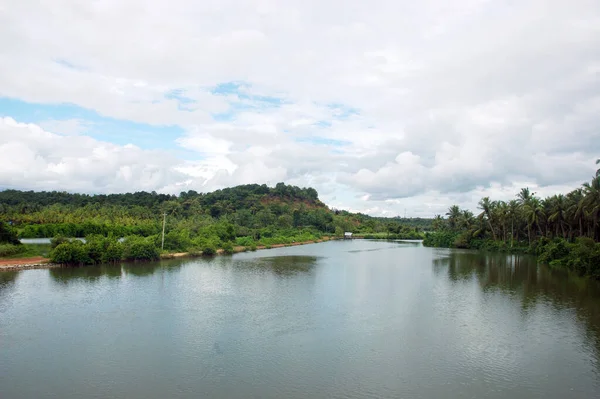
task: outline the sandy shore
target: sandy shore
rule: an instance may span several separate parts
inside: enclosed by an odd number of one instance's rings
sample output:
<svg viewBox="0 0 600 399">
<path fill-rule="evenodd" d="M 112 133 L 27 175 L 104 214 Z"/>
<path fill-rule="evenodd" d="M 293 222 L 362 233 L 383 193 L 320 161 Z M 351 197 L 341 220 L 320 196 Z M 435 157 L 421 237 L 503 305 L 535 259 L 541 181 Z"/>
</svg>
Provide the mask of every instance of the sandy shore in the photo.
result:
<svg viewBox="0 0 600 399">
<path fill-rule="evenodd" d="M 28 258 L 0 259 L 0 271 L 33 269 L 61 267 L 61 265 L 49 263 L 49 259 L 41 257 L 31 257 Z M 274 244 L 267 248 L 267 246 L 257 246 L 257 250 L 262 250 L 272 248 L 277 248 L 311 244 L 333 240 L 336 238 L 324 237 L 323 239 L 317 240 L 284 244 Z M 170 253 L 161 255 L 161 259 L 168 259 L 190 257 L 197 256 L 199 255 L 186 252 L 180 253 Z M 234 253 L 244 252 L 248 250 L 246 247 L 238 246 L 234 248 Z M 220 255 L 224 254 L 224 250 L 220 249 L 216 252 Z"/>
</svg>

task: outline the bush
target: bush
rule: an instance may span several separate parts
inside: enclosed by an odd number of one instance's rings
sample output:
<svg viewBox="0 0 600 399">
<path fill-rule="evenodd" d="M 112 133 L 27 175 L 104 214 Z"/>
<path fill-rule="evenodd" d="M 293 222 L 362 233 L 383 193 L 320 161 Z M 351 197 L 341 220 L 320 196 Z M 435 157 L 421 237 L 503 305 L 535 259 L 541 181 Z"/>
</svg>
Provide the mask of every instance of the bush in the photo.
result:
<svg viewBox="0 0 600 399">
<path fill-rule="evenodd" d="M 222 248 L 225 254 L 233 254 L 234 252 L 234 248 L 232 243 L 231 242 L 227 242 L 223 244 Z"/>
<path fill-rule="evenodd" d="M 145 238 L 137 236 L 130 236 L 125 239 L 123 243 L 123 257 L 127 260 L 137 261 L 140 260 L 156 260 L 160 258 L 160 251 L 151 238 Z"/>
<path fill-rule="evenodd" d="M 217 251 L 216 246 L 215 246 L 211 243 L 207 243 L 206 245 L 202 247 L 202 254 L 206 256 L 211 256 L 215 255 Z"/>
<path fill-rule="evenodd" d="M 0 244 L 0 257 L 3 257 L 16 255 L 24 251 L 24 246 L 22 245 L 6 244 Z"/>
<path fill-rule="evenodd" d="M 236 238 L 236 242 L 235 240 L 236 245 L 241 246 L 246 246 L 246 247 L 250 246 L 255 243 L 252 237 L 246 236 L 244 237 L 240 237 Z"/>
<path fill-rule="evenodd" d="M 172 251 L 177 251 L 184 252 L 188 250 L 192 245 L 192 241 L 190 238 L 190 230 L 173 230 L 165 235 L 164 249 Z"/>
<path fill-rule="evenodd" d="M 59 245 L 65 243 L 70 242 L 70 239 L 64 236 L 55 236 L 55 237 L 51 239 L 50 244 L 51 249 L 53 249 L 57 247 Z"/>
<path fill-rule="evenodd" d="M 538 260 L 543 263 L 549 263 L 554 262 L 555 264 L 559 264 L 569 256 L 571 248 L 569 243 L 563 239 L 557 238 L 551 241 L 543 237 L 539 242 L 538 246 L 536 248 L 536 252 L 538 255 Z"/>
<path fill-rule="evenodd" d="M 89 256 L 85 246 L 81 241 L 76 240 L 60 244 L 50 252 L 50 261 L 54 263 L 70 265 L 81 265 L 90 264 L 94 262 Z"/>
<path fill-rule="evenodd" d="M 257 245 L 254 243 L 250 245 L 249 248 L 250 251 L 256 251 L 257 249 Z"/>
<path fill-rule="evenodd" d="M 124 249 L 122 244 L 116 241 L 114 242 L 110 242 L 104 251 L 101 257 L 101 263 L 115 263 L 121 261 L 123 257 Z"/>
<path fill-rule="evenodd" d="M 9 225 L 4 222 L 0 221 L 0 244 L 22 245 L 21 244 L 16 233 Z"/>
<path fill-rule="evenodd" d="M 452 248 L 457 239 L 458 234 L 450 231 L 437 231 L 430 233 L 426 233 L 423 243 L 424 246 L 433 247 Z"/>
</svg>

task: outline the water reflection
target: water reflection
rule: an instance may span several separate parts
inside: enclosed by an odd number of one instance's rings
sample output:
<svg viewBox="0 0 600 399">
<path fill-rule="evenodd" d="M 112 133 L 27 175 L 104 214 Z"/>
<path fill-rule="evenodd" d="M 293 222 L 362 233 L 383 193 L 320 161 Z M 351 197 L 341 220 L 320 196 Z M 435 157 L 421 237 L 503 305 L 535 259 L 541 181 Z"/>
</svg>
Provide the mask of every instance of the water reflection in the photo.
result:
<svg viewBox="0 0 600 399">
<path fill-rule="evenodd" d="M 600 294 L 600 282 L 581 277 L 563 270 L 551 268 L 545 265 L 538 265 L 534 257 L 523 255 L 494 254 L 470 251 L 439 251 L 438 258 L 433 261 L 435 274 L 447 273 L 449 280 L 455 283 L 476 282 L 485 295 L 500 292 L 519 298 L 523 313 L 540 305 L 547 305 L 556 310 L 574 311 L 577 319 L 586 328 L 586 333 L 596 350 L 596 359 L 600 359 Z"/>
<path fill-rule="evenodd" d="M 49 269 L 49 273 L 53 281 L 62 284 L 67 284 L 76 281 L 94 282 L 105 276 L 112 278 L 119 278 L 121 275 L 121 265 L 95 265 L 97 266 L 73 267 L 66 267 Z"/>
<path fill-rule="evenodd" d="M 300 273 L 306 273 L 311 271 L 315 266 L 320 257 L 314 256 L 279 256 L 275 257 L 263 257 L 250 259 L 238 260 L 235 261 L 235 266 L 237 267 L 262 271 L 268 270 L 278 275 L 287 276 L 294 275 Z"/>
<path fill-rule="evenodd" d="M 17 271 L 0 271 L 0 299 L 9 291 L 14 288 L 19 272 Z"/>
<path fill-rule="evenodd" d="M 139 277 L 150 276 L 161 270 L 174 270 L 180 268 L 182 261 L 162 261 L 160 262 L 146 262 L 113 264 L 108 264 L 80 267 L 69 267 L 49 269 L 50 275 L 55 282 L 63 284 L 67 284 L 76 281 L 94 282 L 104 277 L 111 279 L 116 279 L 120 278 L 124 275 L 130 275 Z"/>
</svg>

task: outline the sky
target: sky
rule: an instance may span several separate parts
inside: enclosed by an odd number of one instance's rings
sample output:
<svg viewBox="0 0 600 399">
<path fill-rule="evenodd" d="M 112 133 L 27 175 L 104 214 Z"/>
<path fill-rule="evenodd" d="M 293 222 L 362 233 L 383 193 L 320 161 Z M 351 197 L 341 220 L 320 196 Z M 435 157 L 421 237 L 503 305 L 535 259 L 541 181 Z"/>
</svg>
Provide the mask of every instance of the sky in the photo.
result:
<svg viewBox="0 0 600 399">
<path fill-rule="evenodd" d="M 241 184 L 258 183 L 273 186 L 279 182 L 318 189 L 321 200 L 331 207 L 381 216 L 429 217 L 443 213 L 454 203 L 474 211 L 481 196 L 508 200 L 526 185 L 541 196 L 565 192 L 592 178 L 600 153 L 600 2 L 596 0 L 386 0 L 369 2 L 353 0 L 87 0 L 0 0 L 0 189 L 51 190 L 92 193 L 209 191 Z"/>
</svg>

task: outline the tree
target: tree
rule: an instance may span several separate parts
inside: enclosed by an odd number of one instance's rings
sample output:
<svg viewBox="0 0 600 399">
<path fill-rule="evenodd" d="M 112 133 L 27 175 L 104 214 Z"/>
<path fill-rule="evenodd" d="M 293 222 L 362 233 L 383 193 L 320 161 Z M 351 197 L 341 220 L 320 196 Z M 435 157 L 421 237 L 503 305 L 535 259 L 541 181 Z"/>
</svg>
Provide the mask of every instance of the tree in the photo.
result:
<svg viewBox="0 0 600 399">
<path fill-rule="evenodd" d="M 459 219 L 461 215 L 461 211 L 458 205 L 452 205 L 448 210 L 446 214 L 447 217 L 448 215 L 448 224 L 450 229 L 452 230 L 456 230 L 457 226 L 458 219 Z"/>
<path fill-rule="evenodd" d="M 487 224 L 489 227 L 494 241 L 496 240 L 496 236 L 492 222 L 492 210 L 496 207 L 496 203 L 490 201 L 489 197 L 484 197 L 479 203 L 479 209 L 483 210 L 479 217 L 480 219 L 487 218 Z"/>
<path fill-rule="evenodd" d="M 16 233 L 9 225 L 4 222 L 0 221 L 0 244 L 5 243 L 14 245 L 18 245 L 20 244 L 20 240 L 18 238 Z"/>
<path fill-rule="evenodd" d="M 585 198 L 584 196 L 583 204 L 585 208 L 585 213 L 591 218 L 592 222 L 589 226 L 590 237 L 600 241 L 599 227 L 600 215 L 600 176 L 593 178 L 592 183 L 586 183 L 583 185 Z"/>
</svg>

